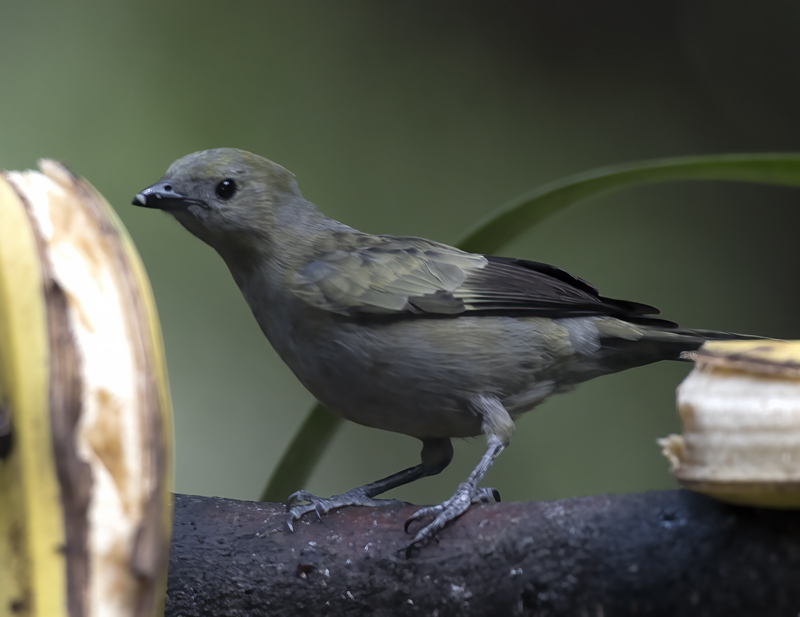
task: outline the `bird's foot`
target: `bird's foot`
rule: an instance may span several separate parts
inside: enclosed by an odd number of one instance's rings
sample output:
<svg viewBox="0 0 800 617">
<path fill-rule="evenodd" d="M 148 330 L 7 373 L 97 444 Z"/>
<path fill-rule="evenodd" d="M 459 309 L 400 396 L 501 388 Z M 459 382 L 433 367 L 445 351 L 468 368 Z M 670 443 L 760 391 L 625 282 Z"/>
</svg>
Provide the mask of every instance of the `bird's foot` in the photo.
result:
<svg viewBox="0 0 800 617">
<path fill-rule="evenodd" d="M 351 490 L 341 495 L 336 495 L 329 498 L 320 498 L 304 490 L 300 490 L 289 496 L 286 503 L 287 513 L 286 521 L 290 531 L 293 531 L 293 522 L 300 519 L 303 515 L 309 512 L 316 512 L 318 518 L 332 510 L 347 506 L 368 506 L 377 507 L 400 503 L 397 499 L 373 499 L 366 494 L 362 487 Z M 301 505 L 292 505 L 300 502 L 309 502 Z"/>
<path fill-rule="evenodd" d="M 501 501 L 498 490 L 491 488 L 478 488 L 468 482 L 462 482 L 452 497 L 438 505 L 422 508 L 414 513 L 406 520 L 404 528 L 407 533 L 411 523 L 429 516 L 434 516 L 433 521 L 419 530 L 414 538 L 406 549 L 406 557 L 410 556 L 413 549 L 427 543 L 448 523 L 466 512 L 473 503 L 492 503 Z"/>
</svg>

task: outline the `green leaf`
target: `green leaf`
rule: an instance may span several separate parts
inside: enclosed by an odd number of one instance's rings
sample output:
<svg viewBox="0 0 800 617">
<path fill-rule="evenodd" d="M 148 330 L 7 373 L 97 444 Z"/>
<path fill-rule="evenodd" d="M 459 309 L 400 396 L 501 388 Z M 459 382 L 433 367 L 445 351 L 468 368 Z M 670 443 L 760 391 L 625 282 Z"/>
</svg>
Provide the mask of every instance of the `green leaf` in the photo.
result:
<svg viewBox="0 0 800 617">
<path fill-rule="evenodd" d="M 800 186 L 800 153 L 764 153 L 760 154 L 738 154 L 672 158 L 651 160 L 606 167 L 574 175 L 545 185 L 513 200 L 488 216 L 471 230 L 457 246 L 468 252 L 493 253 L 549 216 L 578 201 L 612 190 L 659 182 L 697 180 L 735 181 L 781 185 Z M 302 487 L 342 420 L 318 404 L 314 408 L 287 450 L 261 498 L 262 502 L 284 500 L 289 493 Z"/>
<path fill-rule="evenodd" d="M 699 180 L 736 181 L 769 184 L 800 186 L 800 153 L 778 154 L 767 153 L 763 154 L 738 154 L 658 159 L 605 167 L 573 175 L 545 185 L 513 200 L 478 223 L 457 246 L 468 252 L 491 253 L 497 250 L 547 217 L 576 202 L 609 191 L 657 182 Z"/>
</svg>

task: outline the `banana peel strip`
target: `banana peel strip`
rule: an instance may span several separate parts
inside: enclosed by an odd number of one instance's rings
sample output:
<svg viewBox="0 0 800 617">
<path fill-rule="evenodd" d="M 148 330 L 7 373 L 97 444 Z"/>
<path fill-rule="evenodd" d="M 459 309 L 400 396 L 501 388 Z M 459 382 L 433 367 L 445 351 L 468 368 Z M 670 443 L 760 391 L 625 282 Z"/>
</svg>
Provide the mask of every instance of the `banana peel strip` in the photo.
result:
<svg viewBox="0 0 800 617">
<path fill-rule="evenodd" d="M 136 250 L 113 210 L 93 187 L 54 161 L 42 160 L 39 172 L 6 172 L 0 175 L 0 613 L 43 616 L 148 616 L 163 613 L 172 514 L 171 497 L 172 418 L 161 333 L 151 289 Z"/>
</svg>

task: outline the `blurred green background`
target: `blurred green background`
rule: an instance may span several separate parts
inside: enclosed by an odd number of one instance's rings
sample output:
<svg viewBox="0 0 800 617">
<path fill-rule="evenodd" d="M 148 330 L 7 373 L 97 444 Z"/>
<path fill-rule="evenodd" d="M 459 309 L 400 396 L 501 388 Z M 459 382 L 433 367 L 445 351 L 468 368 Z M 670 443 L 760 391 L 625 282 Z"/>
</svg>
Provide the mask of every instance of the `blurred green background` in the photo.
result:
<svg viewBox="0 0 800 617">
<path fill-rule="evenodd" d="M 220 258 L 166 215 L 129 206 L 133 194 L 158 179 L 173 160 L 193 151 L 220 146 L 240 147 L 269 157 L 296 173 L 303 193 L 328 215 L 368 232 L 424 236 L 451 243 L 486 214 L 522 192 L 571 173 L 643 158 L 727 152 L 800 150 L 800 6 L 795 1 L 746 3 L 673 1 L 392 2 L 354 1 L 209 2 L 55 1 L 0 4 L 0 168 L 31 168 L 39 157 L 58 158 L 96 185 L 116 208 L 137 244 L 152 280 L 164 331 L 176 417 L 178 492 L 255 499 L 313 402 L 268 346 Z M 796 252 L 800 191 L 783 188 L 715 183 L 683 183 L 635 189 L 578 205 L 546 221 L 501 253 L 556 264 L 597 284 L 605 295 L 655 304 L 667 318 L 692 326 L 799 339 Z M 573 393 L 555 398 L 520 420 L 514 441 L 486 477 L 507 500 L 546 499 L 606 492 L 640 491 L 674 486 L 654 439 L 678 430 L 673 393 L 689 366 L 663 363 L 587 383 Z M 419 441 L 348 424 L 337 435 L 305 488 L 322 495 L 336 494 L 418 462 Z M 395 491 L 395 496 L 420 503 L 446 499 L 483 453 L 483 439 L 457 442 L 455 461 L 443 474 Z"/>
</svg>

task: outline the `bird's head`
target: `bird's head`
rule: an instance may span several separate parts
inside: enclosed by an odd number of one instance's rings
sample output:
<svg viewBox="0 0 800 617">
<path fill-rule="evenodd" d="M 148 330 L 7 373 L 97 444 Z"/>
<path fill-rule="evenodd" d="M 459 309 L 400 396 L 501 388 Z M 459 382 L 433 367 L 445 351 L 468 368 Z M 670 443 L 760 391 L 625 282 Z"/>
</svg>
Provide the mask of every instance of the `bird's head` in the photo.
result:
<svg viewBox="0 0 800 617">
<path fill-rule="evenodd" d="M 302 200 L 293 174 L 275 163 L 252 153 L 232 148 L 219 148 L 194 153 L 177 160 L 169 168 L 163 178 L 135 195 L 133 205 L 160 209 L 168 212 L 192 233 L 221 252 L 227 247 L 233 245 L 242 248 L 269 238 L 280 216 L 282 207 Z"/>
</svg>

